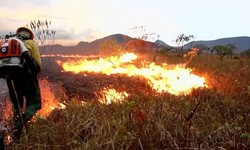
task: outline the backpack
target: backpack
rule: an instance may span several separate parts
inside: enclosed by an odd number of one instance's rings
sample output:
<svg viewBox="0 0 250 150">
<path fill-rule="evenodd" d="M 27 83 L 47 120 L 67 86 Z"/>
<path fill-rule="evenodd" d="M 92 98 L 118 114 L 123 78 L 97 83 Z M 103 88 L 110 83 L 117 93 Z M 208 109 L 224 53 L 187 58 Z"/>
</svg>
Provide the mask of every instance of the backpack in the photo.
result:
<svg viewBox="0 0 250 150">
<path fill-rule="evenodd" d="M 21 69 L 23 69 L 24 65 L 24 62 L 23 62 L 21 49 L 19 41 L 15 40 L 17 39 L 10 38 L 9 39 L 1 40 L 0 41 L 0 78 L 5 78 L 5 79 L 9 77 L 14 71 Z"/>
</svg>

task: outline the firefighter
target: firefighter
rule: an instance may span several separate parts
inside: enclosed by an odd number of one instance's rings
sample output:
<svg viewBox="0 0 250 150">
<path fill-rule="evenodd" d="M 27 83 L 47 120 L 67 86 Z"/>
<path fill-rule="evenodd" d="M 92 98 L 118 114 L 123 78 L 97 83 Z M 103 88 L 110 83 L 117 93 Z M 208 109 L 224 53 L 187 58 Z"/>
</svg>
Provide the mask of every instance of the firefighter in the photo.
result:
<svg viewBox="0 0 250 150">
<path fill-rule="evenodd" d="M 41 107 L 41 98 L 39 85 L 38 80 L 38 74 L 41 70 L 42 66 L 38 45 L 34 40 L 34 35 L 32 31 L 27 27 L 19 27 L 16 32 L 17 36 L 15 39 L 19 41 L 24 62 L 24 69 L 20 69 L 15 71 L 6 79 L 9 92 L 10 99 L 13 105 L 13 125 L 12 134 L 14 142 L 18 142 L 20 140 L 21 134 L 23 127 L 27 122 L 31 120 L 34 115 Z M 25 98 L 25 103 L 23 102 Z"/>
</svg>

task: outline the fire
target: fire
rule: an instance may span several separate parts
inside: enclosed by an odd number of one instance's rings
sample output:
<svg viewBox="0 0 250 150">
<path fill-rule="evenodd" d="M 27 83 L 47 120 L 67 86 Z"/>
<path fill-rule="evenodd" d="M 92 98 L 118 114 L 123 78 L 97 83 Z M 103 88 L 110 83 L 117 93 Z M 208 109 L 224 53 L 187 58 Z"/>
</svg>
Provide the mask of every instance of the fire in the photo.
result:
<svg viewBox="0 0 250 150">
<path fill-rule="evenodd" d="M 43 109 L 39 110 L 38 114 L 43 117 L 45 117 L 49 116 L 51 112 L 55 109 L 64 109 L 67 107 L 64 104 L 60 103 L 58 99 L 55 96 L 52 91 L 48 81 L 46 79 L 42 79 L 39 81 L 40 85 L 42 98 L 42 108 Z"/>
<path fill-rule="evenodd" d="M 137 56 L 133 53 L 126 53 L 120 56 L 111 56 L 106 58 L 102 58 L 90 60 L 84 59 L 80 60 L 68 61 L 64 62 L 60 61 L 57 61 L 58 64 L 62 66 L 63 70 L 76 73 L 85 72 L 100 73 L 108 75 L 115 74 L 125 74 L 129 76 L 138 76 L 143 77 L 147 79 L 148 83 L 152 88 L 158 92 L 168 92 L 177 95 L 182 94 L 186 94 L 190 93 L 193 88 L 206 87 L 206 82 L 205 78 L 191 73 L 193 71 L 189 68 L 186 68 L 182 66 L 178 65 L 171 68 L 166 64 L 158 65 L 154 63 L 150 63 L 146 64 L 142 67 L 137 67 L 138 65 L 133 64 L 133 61 L 137 59 Z"/>
<path fill-rule="evenodd" d="M 123 63 L 130 62 L 133 60 L 137 59 L 137 56 L 133 53 L 127 53 L 125 54 L 120 57 L 120 61 Z"/>
<path fill-rule="evenodd" d="M 104 104 L 111 104 L 113 102 L 117 103 L 118 102 L 122 102 L 125 98 L 129 96 L 129 94 L 128 93 L 124 91 L 122 92 L 118 92 L 114 89 L 111 88 L 111 89 L 104 88 L 102 92 L 104 93 L 104 99 L 101 99 L 100 102 Z"/>
<path fill-rule="evenodd" d="M 102 58 L 91 60 L 84 59 L 79 61 L 66 61 L 68 62 L 57 61 L 58 64 L 62 65 L 65 71 L 70 71 L 75 73 L 84 72 L 90 72 L 101 73 L 109 75 L 119 73 L 125 73 L 124 71 L 128 70 L 127 69 L 120 66 L 124 63 L 130 62 L 138 57 L 135 54 L 131 53 L 127 53 L 121 56 L 122 57 L 113 56 L 106 58 Z"/>
<path fill-rule="evenodd" d="M 82 58 L 80 59 L 85 58 L 95 58 L 98 56 L 94 55 L 87 56 L 85 55 L 69 55 L 55 54 L 43 54 L 40 56 L 45 58 L 46 57 L 52 58 L 50 57 L 54 57 L 69 58 Z"/>
</svg>

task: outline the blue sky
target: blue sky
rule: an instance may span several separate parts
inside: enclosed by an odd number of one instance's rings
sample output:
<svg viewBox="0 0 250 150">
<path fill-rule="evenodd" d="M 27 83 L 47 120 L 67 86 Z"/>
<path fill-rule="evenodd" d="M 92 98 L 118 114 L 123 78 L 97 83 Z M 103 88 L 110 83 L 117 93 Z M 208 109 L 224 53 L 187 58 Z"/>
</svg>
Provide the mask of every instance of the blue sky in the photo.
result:
<svg viewBox="0 0 250 150">
<path fill-rule="evenodd" d="M 184 33 L 188 35 L 194 35 L 196 40 L 212 40 L 225 37 L 244 36 L 250 36 L 250 0 L 161 0 L 76 0 L 24 0 L 6 1 L 1 0 L 0 7 L 0 35 L 15 31 L 17 27 L 26 25 L 35 20 L 50 20 L 52 23 L 51 29 L 56 30 L 56 43 L 63 43 L 63 45 L 72 45 L 76 44 L 80 41 L 86 41 L 90 42 L 96 39 L 102 38 L 109 35 L 119 33 L 128 35 L 134 37 L 139 37 L 143 34 L 148 33 L 154 33 L 159 35 L 159 39 L 170 45 L 176 45 L 173 41 L 179 34 Z M 144 32 L 137 30 L 133 27 L 143 26 Z M 149 40 L 156 40 L 157 36 L 152 36 Z"/>
</svg>

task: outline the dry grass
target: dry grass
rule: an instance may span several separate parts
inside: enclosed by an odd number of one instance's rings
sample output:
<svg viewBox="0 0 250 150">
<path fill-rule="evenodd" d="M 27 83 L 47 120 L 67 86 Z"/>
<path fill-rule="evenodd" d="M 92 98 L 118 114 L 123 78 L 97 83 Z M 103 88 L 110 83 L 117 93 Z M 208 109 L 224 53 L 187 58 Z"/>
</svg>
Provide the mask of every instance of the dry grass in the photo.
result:
<svg viewBox="0 0 250 150">
<path fill-rule="evenodd" d="M 55 150 L 60 149 L 168 149 L 173 148 L 177 149 L 184 148 L 211 149 L 249 149 L 250 145 L 250 93 L 248 89 L 250 85 L 250 68 L 243 68 L 250 65 L 250 60 L 236 60 L 226 59 L 222 62 L 213 57 L 212 61 L 208 58 L 197 57 L 189 63 L 189 67 L 195 68 L 194 72 L 198 73 L 207 77 L 211 88 L 207 89 L 199 89 L 186 96 L 175 96 L 168 94 L 154 94 L 152 93 L 148 95 L 136 94 L 120 104 L 113 103 L 109 105 L 105 105 L 95 101 L 82 104 L 80 100 L 74 99 L 68 100 L 66 109 L 62 110 L 54 110 L 52 114 L 47 118 L 37 118 L 36 122 L 30 124 L 28 131 L 24 134 L 20 144 L 10 144 L 7 149 L 51 149 Z"/>
</svg>

